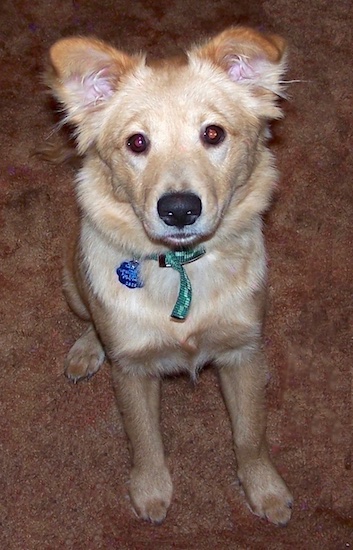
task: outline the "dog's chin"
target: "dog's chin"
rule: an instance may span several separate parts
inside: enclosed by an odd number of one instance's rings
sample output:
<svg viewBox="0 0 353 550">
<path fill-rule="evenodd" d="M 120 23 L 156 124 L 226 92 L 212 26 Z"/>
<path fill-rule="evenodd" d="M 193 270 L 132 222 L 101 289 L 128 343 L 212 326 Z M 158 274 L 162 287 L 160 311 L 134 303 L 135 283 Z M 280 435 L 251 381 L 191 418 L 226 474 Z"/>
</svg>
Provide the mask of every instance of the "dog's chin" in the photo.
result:
<svg viewBox="0 0 353 550">
<path fill-rule="evenodd" d="M 195 246 L 200 243 L 200 239 L 193 236 L 186 236 L 184 237 L 170 237 L 166 239 L 164 239 L 164 243 L 170 248 L 175 249 L 180 249 L 191 248 Z"/>
<path fill-rule="evenodd" d="M 155 235 L 153 240 L 157 240 L 159 243 L 164 245 L 173 250 L 177 250 L 195 247 L 205 240 L 205 236 L 198 233 L 185 233 L 181 231 L 179 232 L 160 235 L 156 237 Z"/>
</svg>

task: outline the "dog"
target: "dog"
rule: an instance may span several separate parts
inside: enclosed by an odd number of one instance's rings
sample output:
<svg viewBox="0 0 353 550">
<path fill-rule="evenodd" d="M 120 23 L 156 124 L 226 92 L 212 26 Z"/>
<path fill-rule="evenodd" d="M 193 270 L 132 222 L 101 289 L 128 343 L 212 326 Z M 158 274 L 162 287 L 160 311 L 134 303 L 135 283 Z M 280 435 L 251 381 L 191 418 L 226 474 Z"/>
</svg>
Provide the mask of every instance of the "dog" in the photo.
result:
<svg viewBox="0 0 353 550">
<path fill-rule="evenodd" d="M 61 39 L 51 47 L 47 81 L 56 99 L 63 105 L 66 121 L 76 129 L 77 150 L 84 160 L 76 179 L 77 198 L 81 214 L 77 233 L 69 246 L 64 271 L 64 291 L 71 309 L 89 325 L 68 353 L 65 369 L 67 377 L 75 382 L 96 374 L 106 357 L 111 364 L 117 402 L 131 446 L 132 466 L 129 488 L 132 505 L 140 518 L 156 523 L 163 522 L 172 499 L 172 483 L 165 457 L 159 423 L 160 381 L 164 376 L 184 371 L 194 378 L 205 363 L 212 363 L 218 371 L 220 383 L 232 425 L 238 477 L 252 512 L 278 525 L 286 525 L 291 516 L 292 496 L 270 459 L 266 443 L 266 417 L 264 403 L 267 369 L 261 341 L 266 298 L 266 265 L 261 216 L 268 206 L 277 177 L 273 156 L 268 147 L 269 121 L 282 117 L 277 98 L 283 94 L 283 76 L 286 66 L 286 43 L 281 37 L 242 27 L 232 27 L 175 58 L 151 60 L 144 55 L 129 55 L 95 38 L 75 37 Z"/>
</svg>

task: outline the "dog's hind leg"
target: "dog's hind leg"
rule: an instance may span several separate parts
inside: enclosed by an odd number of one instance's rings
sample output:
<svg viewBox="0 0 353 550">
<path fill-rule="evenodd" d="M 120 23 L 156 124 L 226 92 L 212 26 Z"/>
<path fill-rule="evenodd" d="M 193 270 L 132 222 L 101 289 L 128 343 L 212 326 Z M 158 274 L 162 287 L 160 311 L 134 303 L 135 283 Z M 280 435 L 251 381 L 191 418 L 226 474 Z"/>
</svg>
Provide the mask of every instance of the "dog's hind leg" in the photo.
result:
<svg viewBox="0 0 353 550">
<path fill-rule="evenodd" d="M 91 377 L 97 372 L 104 361 L 105 355 L 104 350 L 92 323 L 75 343 L 70 350 L 65 361 L 65 375 L 74 382 L 77 382 L 82 379 Z"/>
<path fill-rule="evenodd" d="M 281 525 L 287 524 L 291 516 L 292 497 L 284 482 L 276 470 L 269 457 L 265 436 L 266 424 L 265 419 L 264 400 L 266 381 L 266 371 L 265 360 L 260 352 L 241 351 L 234 355 L 235 365 L 220 367 L 219 372 L 223 393 L 232 423 L 235 450 L 238 466 L 238 476 L 252 511 L 256 514 L 267 519 L 274 524 Z M 224 364 L 229 365 L 229 356 Z"/>
<path fill-rule="evenodd" d="M 92 322 L 90 313 L 83 299 L 78 287 L 77 279 L 75 275 L 73 258 L 75 253 L 74 249 L 69 251 L 66 265 L 64 271 L 63 289 L 67 302 L 76 315 L 85 321 L 89 322 L 88 328 L 75 343 L 70 350 L 65 361 L 65 375 L 75 383 L 82 379 L 91 377 L 97 372 L 104 361 L 105 353 L 94 326 Z"/>
<path fill-rule="evenodd" d="M 160 380 L 153 377 L 124 374 L 119 366 L 113 365 L 113 378 L 118 405 L 122 415 L 125 429 L 131 444 L 131 449 L 133 465 L 131 472 L 129 491 L 132 503 L 136 512 L 142 519 L 157 523 L 163 522 L 172 498 L 172 481 L 166 464 L 159 422 Z"/>
</svg>

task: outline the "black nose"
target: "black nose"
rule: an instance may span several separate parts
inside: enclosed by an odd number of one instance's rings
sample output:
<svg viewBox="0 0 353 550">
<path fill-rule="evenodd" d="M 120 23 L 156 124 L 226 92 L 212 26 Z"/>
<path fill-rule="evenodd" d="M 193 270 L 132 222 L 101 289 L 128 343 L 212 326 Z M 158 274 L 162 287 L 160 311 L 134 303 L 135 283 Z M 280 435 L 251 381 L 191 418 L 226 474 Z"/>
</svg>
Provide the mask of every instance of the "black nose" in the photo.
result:
<svg viewBox="0 0 353 550">
<path fill-rule="evenodd" d="M 181 228 L 187 225 L 193 224 L 201 214 L 202 206 L 200 198 L 196 195 L 190 192 L 172 192 L 164 195 L 158 200 L 157 209 L 159 216 L 166 225 Z"/>
</svg>

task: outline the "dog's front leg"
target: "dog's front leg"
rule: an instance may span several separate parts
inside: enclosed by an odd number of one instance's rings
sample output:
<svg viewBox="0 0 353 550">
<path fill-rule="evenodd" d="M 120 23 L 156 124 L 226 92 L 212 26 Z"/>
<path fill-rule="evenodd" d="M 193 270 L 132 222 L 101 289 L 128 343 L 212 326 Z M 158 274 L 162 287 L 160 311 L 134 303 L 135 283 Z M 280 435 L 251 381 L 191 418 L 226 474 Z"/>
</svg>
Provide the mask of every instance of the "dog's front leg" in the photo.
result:
<svg viewBox="0 0 353 550">
<path fill-rule="evenodd" d="M 254 353 L 242 351 L 237 354 L 234 365 L 220 367 L 219 373 L 224 397 L 231 418 L 238 469 L 238 476 L 252 511 L 257 515 L 267 518 L 270 522 L 280 525 L 286 525 L 291 516 L 292 497 L 284 482 L 276 470 L 269 457 L 266 442 L 266 423 L 264 405 L 264 401 L 266 381 L 266 367 L 264 358 L 260 352 Z M 229 356 L 225 364 L 229 364 Z"/>
<path fill-rule="evenodd" d="M 160 382 L 157 378 L 125 374 L 118 367 L 113 365 L 113 377 L 118 406 L 123 418 L 124 426 L 130 442 L 133 463 L 130 482 L 130 494 L 133 505 L 138 515 L 143 519 L 158 523 L 164 521 L 172 496 L 172 482 L 165 460 L 162 439 L 160 431 L 159 419 Z"/>
</svg>

